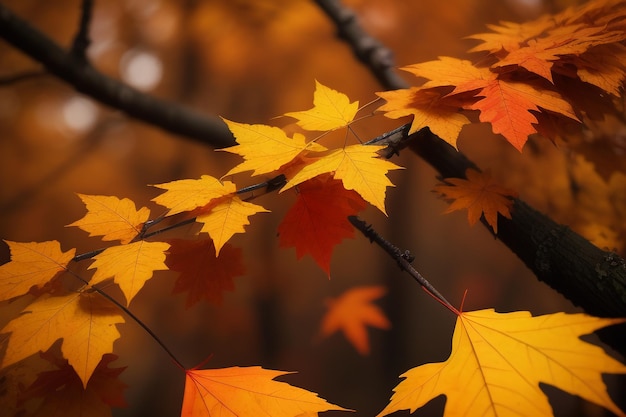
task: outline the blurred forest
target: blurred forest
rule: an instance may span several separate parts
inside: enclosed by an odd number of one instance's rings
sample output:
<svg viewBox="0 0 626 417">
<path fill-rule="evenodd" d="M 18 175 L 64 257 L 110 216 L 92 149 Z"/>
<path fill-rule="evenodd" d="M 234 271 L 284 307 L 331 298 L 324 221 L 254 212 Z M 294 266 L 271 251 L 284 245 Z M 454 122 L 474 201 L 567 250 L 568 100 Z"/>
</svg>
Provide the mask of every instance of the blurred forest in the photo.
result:
<svg viewBox="0 0 626 417">
<path fill-rule="evenodd" d="M 244 249 L 246 275 L 235 279 L 235 288 L 219 306 L 201 303 L 186 311 L 183 296 L 171 296 L 175 275 L 158 271 L 130 306 L 189 368 L 211 356 L 208 367 L 260 365 L 264 367 L 299 372 L 282 379 L 315 392 L 333 403 L 370 413 L 383 409 L 401 372 L 422 363 L 447 359 L 455 317 L 433 300 L 376 247 L 360 236 L 343 243 L 333 255 L 330 281 L 308 256 L 298 261 L 293 250 L 279 249 L 275 230 L 293 196 L 269 194 L 258 201 L 273 212 L 257 217 L 233 242 Z M 382 88 L 336 35 L 336 29 L 311 0 L 95 0 L 88 57 L 99 70 L 152 95 L 172 100 L 205 113 L 244 123 L 285 124 L 277 115 L 310 108 L 315 79 L 365 104 Z M 62 227 L 84 216 L 84 206 L 74 193 L 123 196 L 159 211 L 149 200 L 159 193 L 149 185 L 208 174 L 219 177 L 239 159 L 131 119 L 74 91 L 70 86 L 45 73 L 0 86 L 0 238 L 17 241 L 59 240 L 64 250 L 77 246 L 79 254 L 98 248 L 100 243 L 76 228 Z M 361 215 L 386 238 L 417 256 L 413 265 L 453 303 L 459 304 L 466 288 L 465 310 L 493 307 L 498 311 L 529 310 L 535 314 L 577 310 L 565 298 L 538 281 L 514 255 L 481 226 L 470 228 L 463 212 L 442 216 L 446 204 L 430 191 L 437 182 L 435 171 L 407 150 L 393 161 L 408 168 L 389 175 L 397 187 L 388 190 L 387 217 L 371 209 Z M 464 128 L 458 148 L 540 211 L 571 227 L 598 245 L 623 254 L 626 247 L 626 178 L 623 173 L 607 174 L 616 167 L 625 167 L 626 129 L 612 120 L 600 127 L 611 131 L 610 157 L 581 153 L 540 138 L 531 140 L 522 155 L 482 124 Z M 485 31 L 485 25 L 503 20 L 522 22 L 576 3 L 568 0 L 346 0 L 368 32 L 394 51 L 397 67 L 445 56 L 465 57 L 473 42 L 463 37 Z M 113 365 L 129 367 L 123 374 L 129 408 L 115 410 L 114 416 L 176 416 L 180 411 L 184 375 L 138 326 L 128 320 L 114 349 L 120 357 Z M 316 335 L 328 299 L 355 285 L 384 284 L 389 291 L 379 302 L 393 323 L 390 331 L 371 330 L 372 352 L 362 358 L 339 333 L 324 341 Z M 77 30 L 81 6 L 80 0 L 1 0 L 7 6 L 62 45 L 69 46 Z M 5 43 L 0 43 L 0 78 L 41 70 L 40 66 Z M 368 140 L 400 124 L 378 114 L 355 127 L 362 140 Z M 559 404 L 556 415 L 569 416 L 584 408 L 596 416 L 598 410 L 554 389 L 547 391 Z M 438 398 L 417 415 L 441 415 L 444 398 Z M 8 248 L 0 247 L 0 264 L 8 261 Z"/>
</svg>

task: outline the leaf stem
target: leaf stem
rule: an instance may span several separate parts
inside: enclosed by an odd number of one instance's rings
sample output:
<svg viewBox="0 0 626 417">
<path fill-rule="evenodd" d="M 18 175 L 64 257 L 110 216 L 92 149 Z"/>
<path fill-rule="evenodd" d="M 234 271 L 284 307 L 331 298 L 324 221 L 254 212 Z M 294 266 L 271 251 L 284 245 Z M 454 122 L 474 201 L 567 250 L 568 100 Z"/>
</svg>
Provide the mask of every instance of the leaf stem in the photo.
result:
<svg viewBox="0 0 626 417">
<path fill-rule="evenodd" d="M 352 225 L 373 243 L 375 243 L 391 256 L 397 263 L 401 270 L 405 271 L 414 278 L 425 291 L 430 294 L 447 308 L 458 315 L 458 311 L 452 305 L 442 294 L 413 267 L 411 263 L 415 258 L 408 250 L 403 252 L 397 247 L 385 239 L 369 225 L 364 221 L 355 216 L 349 216 L 348 219 Z"/>
</svg>

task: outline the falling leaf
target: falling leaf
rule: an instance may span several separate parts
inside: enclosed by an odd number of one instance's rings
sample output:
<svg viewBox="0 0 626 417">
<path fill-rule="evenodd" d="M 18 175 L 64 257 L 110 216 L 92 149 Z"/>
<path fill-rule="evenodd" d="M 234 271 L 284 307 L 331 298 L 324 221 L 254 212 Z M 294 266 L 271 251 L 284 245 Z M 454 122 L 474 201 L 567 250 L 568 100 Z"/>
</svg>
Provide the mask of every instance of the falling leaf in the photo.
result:
<svg viewBox="0 0 626 417">
<path fill-rule="evenodd" d="M 306 254 L 310 254 L 320 267 L 330 276 L 330 265 L 331 257 L 334 247 L 344 239 L 353 237 L 354 229 L 346 217 L 353 215 L 366 208 L 366 204 L 358 194 L 351 190 L 346 190 L 338 180 L 330 180 L 327 176 L 312 179 L 300 184 L 297 190 L 297 200 L 284 217 L 278 228 L 280 243 L 280 247 L 295 247 L 298 260 Z"/>
<path fill-rule="evenodd" d="M 386 289 L 381 286 L 362 286 L 349 289 L 340 296 L 328 302 L 328 310 L 322 322 L 320 332 L 321 336 L 327 337 L 338 331 L 342 331 L 347 339 L 361 355 L 368 355 L 370 351 L 369 341 L 366 326 L 387 330 L 392 326 L 383 311 L 371 302 L 385 295 Z"/>
<path fill-rule="evenodd" d="M 117 378 L 125 368 L 108 368 L 109 364 L 117 359 L 117 355 L 105 354 L 94 371 L 86 387 L 84 387 L 79 377 L 66 360 L 59 357 L 49 350 L 40 354 L 42 358 L 54 364 L 55 369 L 49 371 L 41 372 L 33 383 L 22 391 L 19 397 L 19 402 L 26 402 L 32 399 L 43 399 L 29 415 L 31 417 L 111 417 L 111 407 L 127 407 L 122 393 L 127 386 Z"/>
<path fill-rule="evenodd" d="M 198 216 L 196 220 L 203 224 L 201 231 L 207 233 L 213 240 L 216 250 L 218 256 L 221 249 L 228 240 L 235 234 L 245 232 L 244 226 L 249 225 L 248 217 L 255 214 L 269 211 L 259 205 L 243 201 L 236 196 L 227 199 L 215 206 L 206 214 Z"/>
<path fill-rule="evenodd" d="M 497 217 L 498 213 L 507 218 L 511 218 L 510 210 L 513 204 L 511 197 L 516 197 L 518 194 L 495 183 L 489 173 L 482 173 L 469 168 L 466 172 L 467 179 L 453 178 L 447 178 L 445 182 L 453 185 L 438 185 L 433 189 L 445 198 L 454 200 L 446 210 L 445 213 L 449 213 L 457 210 L 468 209 L 468 221 L 470 225 L 474 225 L 483 214 L 487 222 L 497 235 Z"/>
<path fill-rule="evenodd" d="M 252 170 L 254 175 L 266 174 L 277 170 L 282 166 L 290 162 L 304 150 L 318 152 L 326 150 L 323 146 L 313 142 L 307 143 L 303 135 L 296 133 L 292 139 L 280 128 L 259 124 L 252 125 L 235 122 L 223 119 L 235 137 L 238 145 L 217 150 L 237 154 L 243 157 L 245 161 L 226 172 L 226 176 Z"/>
<path fill-rule="evenodd" d="M 85 387 L 103 354 L 112 352 L 113 342 L 121 336 L 114 325 L 124 323 L 124 319 L 109 301 L 102 299 L 99 294 L 77 293 L 61 296 L 43 295 L 28 306 L 25 312 L 8 323 L 0 332 L 9 336 L 5 355 L 2 362 L 2 369 L 40 351 L 46 351 L 56 340 L 63 338 L 62 352 L 76 372 Z"/>
<path fill-rule="evenodd" d="M 385 200 L 386 188 L 394 184 L 386 177 L 387 171 L 402 168 L 384 159 L 380 158 L 377 152 L 386 146 L 365 145 L 357 144 L 334 150 L 328 154 L 305 166 L 289 180 L 281 192 L 319 175 L 327 173 L 333 173 L 333 178 L 341 180 L 346 190 L 354 190 L 365 200 L 386 214 L 385 207 Z"/>
<path fill-rule="evenodd" d="M 133 243 L 107 248 L 101 253 L 93 257 L 94 261 L 88 268 L 96 270 L 90 282 L 92 286 L 112 277 L 114 282 L 119 285 L 126 298 L 128 305 L 156 270 L 167 270 L 165 263 L 166 253 L 170 245 L 164 242 L 137 241 Z"/>
<path fill-rule="evenodd" d="M 197 209 L 208 204 L 213 200 L 226 196 L 235 192 L 236 188 L 232 182 L 226 181 L 223 183 L 219 180 L 208 175 L 204 175 L 199 179 L 187 179 L 174 181 L 162 184 L 155 185 L 153 186 L 167 191 L 151 200 L 158 204 L 169 208 L 167 215 L 172 215 Z"/>
<path fill-rule="evenodd" d="M 112 196 L 105 196 L 77 194 L 85 204 L 88 212 L 82 219 L 72 223 L 67 226 L 76 226 L 89 233 L 90 236 L 102 236 L 103 241 L 119 240 L 123 244 L 129 243 L 134 238 L 141 232 L 141 227 L 145 221 L 149 219 L 150 211 L 146 206 L 137 211 L 134 202 L 126 198 L 122 199 Z"/>
<path fill-rule="evenodd" d="M 463 415 L 502 416 L 554 416 L 547 397 L 541 389 L 539 383 L 548 384 L 601 406 L 620 416 L 625 415 L 609 397 L 602 377 L 602 373 L 626 373 L 626 366 L 609 356 L 599 347 L 583 341 L 579 337 L 606 326 L 623 322 L 624 319 L 597 318 L 583 314 L 571 314 L 559 313 L 534 317 L 528 312 L 498 313 L 491 309 L 459 314 L 454 332 L 450 357 L 444 362 L 426 364 L 412 369 L 400 376 L 405 379 L 396 387 L 389 403 L 378 416 L 384 416 L 399 410 L 409 410 L 413 412 L 437 396 L 446 394 L 444 417 Z"/>
<path fill-rule="evenodd" d="M 0 266 L 0 301 L 9 299 L 26 294 L 33 287 L 40 288 L 52 280 L 58 273 L 66 270 L 68 264 L 74 258 L 75 248 L 63 253 L 58 241 L 38 242 L 25 243 L 9 241 L 5 241 L 9 247 L 11 255 L 11 261 Z"/>
<path fill-rule="evenodd" d="M 316 88 L 314 94 L 314 107 L 306 111 L 294 112 L 287 113 L 284 115 L 298 119 L 297 123 L 301 128 L 311 131 L 328 131 L 347 126 L 354 118 L 358 110 L 358 101 L 350 103 L 349 98 L 344 94 L 323 85 L 316 80 Z"/>
<path fill-rule="evenodd" d="M 185 387 L 181 417 L 208 417 L 212 416 L 231 417 L 260 416 L 285 417 L 294 417 L 307 412 L 320 412 L 330 410 L 350 411 L 321 399 L 314 393 L 273 379 L 279 376 L 291 373 L 286 371 L 268 370 L 254 365 L 254 367 L 233 367 L 220 369 L 192 370 L 186 371 Z"/>
<path fill-rule="evenodd" d="M 209 239 L 193 241 L 178 239 L 169 240 L 170 247 L 166 262 L 170 270 L 181 272 L 173 288 L 173 293 L 187 292 L 187 297 L 185 305 L 187 309 L 203 299 L 219 305 L 222 301 L 222 292 L 234 290 L 233 278 L 244 274 L 245 270 L 242 264 L 242 252 L 240 248 L 235 248 L 226 243 L 216 258 L 214 243 Z"/>
<path fill-rule="evenodd" d="M 412 88 L 378 93 L 376 94 L 389 102 L 378 109 L 385 112 L 385 116 L 394 119 L 412 115 L 413 119 L 409 133 L 410 134 L 427 127 L 436 135 L 456 148 L 457 139 L 463 126 L 470 123 L 469 119 L 460 113 L 461 107 L 456 100 L 442 97 L 440 92 L 433 89 Z"/>
</svg>

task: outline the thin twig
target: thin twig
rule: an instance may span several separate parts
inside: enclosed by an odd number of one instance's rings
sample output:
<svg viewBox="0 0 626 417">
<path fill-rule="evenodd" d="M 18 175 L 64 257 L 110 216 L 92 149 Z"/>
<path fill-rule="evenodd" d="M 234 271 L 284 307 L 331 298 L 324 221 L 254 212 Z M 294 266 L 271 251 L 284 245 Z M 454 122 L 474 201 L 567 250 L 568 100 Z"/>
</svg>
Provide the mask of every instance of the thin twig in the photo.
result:
<svg viewBox="0 0 626 417">
<path fill-rule="evenodd" d="M 87 57 L 86 53 L 91 41 L 89 31 L 93 9 L 94 1 L 92 0 L 82 0 L 81 15 L 78 31 L 74 39 L 71 49 L 71 53 L 80 60 L 86 63 L 87 61 Z"/>
<path fill-rule="evenodd" d="M 430 293 L 442 302 L 445 306 L 454 311 L 455 310 L 451 303 L 428 281 L 411 265 L 415 257 L 407 250 L 403 252 L 397 247 L 385 239 L 369 225 L 364 221 L 355 216 L 349 216 L 348 219 L 354 227 L 358 229 L 361 233 L 371 241 L 375 243 L 391 256 L 397 263 L 400 268 L 410 274 L 426 291 Z"/>
</svg>

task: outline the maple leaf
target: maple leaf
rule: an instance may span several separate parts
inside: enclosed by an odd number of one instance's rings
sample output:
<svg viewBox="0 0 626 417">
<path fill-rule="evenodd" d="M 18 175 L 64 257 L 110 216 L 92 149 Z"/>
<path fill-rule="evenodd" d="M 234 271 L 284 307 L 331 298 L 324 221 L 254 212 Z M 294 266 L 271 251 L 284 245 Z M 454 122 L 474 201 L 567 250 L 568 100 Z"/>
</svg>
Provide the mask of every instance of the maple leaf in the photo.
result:
<svg viewBox="0 0 626 417">
<path fill-rule="evenodd" d="M 292 117 L 298 119 L 297 123 L 301 128 L 311 131 L 328 131 L 346 126 L 353 120 L 358 110 L 358 101 L 350 103 L 349 98 L 344 94 L 325 86 L 316 80 L 316 88 L 314 94 L 314 107 L 305 111 L 285 113 L 285 116 Z"/>
<path fill-rule="evenodd" d="M 226 181 L 223 183 L 218 179 L 208 175 L 202 175 L 200 179 L 184 179 L 156 185 L 153 186 L 167 191 L 151 200 L 158 204 L 169 208 L 167 215 L 172 215 L 184 212 L 191 211 L 209 204 L 212 200 L 226 196 L 235 192 L 236 188 L 232 182 Z"/>
<path fill-rule="evenodd" d="M 223 119 L 235 137 L 238 145 L 217 150 L 237 154 L 243 157 L 244 161 L 227 172 L 225 176 L 252 170 L 252 176 L 274 172 L 284 165 L 290 162 L 304 150 L 319 152 L 327 149 L 314 142 L 307 143 L 303 134 L 296 133 L 293 138 L 289 138 L 281 128 L 258 124 L 253 125 L 235 122 Z"/>
<path fill-rule="evenodd" d="M 244 226 L 249 225 L 248 217 L 258 213 L 270 211 L 259 205 L 243 201 L 238 196 L 234 196 L 225 199 L 218 204 L 212 207 L 208 213 L 200 215 L 195 219 L 203 225 L 200 231 L 207 233 L 213 240 L 217 255 L 219 255 L 220 251 L 226 242 L 235 234 L 245 232 Z"/>
<path fill-rule="evenodd" d="M 297 200 L 286 214 L 278 227 L 280 247 L 295 247 L 297 259 L 301 258 L 306 254 L 310 254 L 319 266 L 330 276 L 330 267 L 331 257 L 334 247 L 344 239 L 353 237 L 354 229 L 346 217 L 353 215 L 366 208 L 366 204 L 360 196 L 353 191 L 345 189 L 340 182 L 326 176 L 313 178 L 303 183 L 298 186 Z"/>
<path fill-rule="evenodd" d="M 10 248 L 11 261 L 0 266 L 0 301 L 6 300 L 26 294 L 32 287 L 40 288 L 50 281 L 59 273 L 66 270 L 68 264 L 74 258 L 75 248 L 66 252 L 62 252 L 59 241 L 36 242 L 24 243 L 4 240 Z"/>
<path fill-rule="evenodd" d="M 89 285 L 95 285 L 111 277 L 125 295 L 128 305 L 148 279 L 152 277 L 154 271 L 168 269 L 165 263 L 166 257 L 165 253 L 169 248 L 169 244 L 164 242 L 154 242 L 138 241 L 133 243 L 107 248 L 101 253 L 93 257 L 94 261 L 88 268 L 96 270 Z"/>
<path fill-rule="evenodd" d="M 430 79 L 422 86 L 428 88 L 446 86 L 453 86 L 454 90 L 447 96 L 476 90 L 475 96 L 479 99 L 474 99 L 466 104 L 467 109 L 480 110 L 479 118 L 481 122 L 487 122 L 491 124 L 494 133 L 501 134 L 515 147 L 521 151 L 529 136 L 537 131 L 533 125 L 539 122 L 531 111 L 540 112 L 540 108 L 559 114 L 574 120 L 578 120 L 571 105 L 556 92 L 532 84 L 504 79 L 488 68 L 480 68 L 476 67 L 468 61 L 447 57 L 441 57 L 437 60 L 409 66 L 404 69 L 418 76 Z"/>
<path fill-rule="evenodd" d="M 146 206 L 137 211 L 134 202 L 126 198 L 122 199 L 112 196 L 105 196 L 77 194 L 84 203 L 88 211 L 86 215 L 81 219 L 68 225 L 69 226 L 76 226 L 89 233 L 89 236 L 102 236 L 103 241 L 119 240 L 123 244 L 129 243 L 134 238 L 141 232 L 141 227 L 145 221 L 149 219 L 150 211 Z"/>
<path fill-rule="evenodd" d="M 626 373 L 626 367 L 606 354 L 600 347 L 584 342 L 579 337 L 606 326 L 623 322 L 624 319 L 597 318 L 583 314 L 571 314 L 559 313 L 534 317 L 528 312 L 498 313 L 492 309 L 459 313 L 452 341 L 452 351 L 447 361 L 422 365 L 412 369 L 400 376 L 405 379 L 396 387 L 389 403 L 377 416 L 384 416 L 399 410 L 407 409 L 413 412 L 435 397 L 445 393 L 447 399 L 443 417 L 462 415 L 500 416 L 553 416 L 547 397 L 540 388 L 539 383 L 548 384 L 606 408 L 619 416 L 625 415 L 609 397 L 601 373 Z"/>
<path fill-rule="evenodd" d="M 251 367 L 233 367 L 220 369 L 192 370 L 186 371 L 186 378 L 181 417 L 206 417 L 218 415 L 222 417 L 266 416 L 281 417 L 294 417 L 307 412 L 313 413 L 330 410 L 350 411 L 321 399 L 315 393 L 272 379 L 291 372 L 264 369 L 257 366 Z"/>
<path fill-rule="evenodd" d="M 356 144 L 334 150 L 328 154 L 303 167 L 298 173 L 294 175 L 280 191 L 281 192 L 319 175 L 332 172 L 335 179 L 340 179 L 347 190 L 354 190 L 366 201 L 373 205 L 386 214 L 384 202 L 385 198 L 386 188 L 394 184 L 385 176 L 389 170 L 400 169 L 403 168 L 379 157 L 377 152 L 386 146 Z"/>
<path fill-rule="evenodd" d="M 370 351 L 369 340 L 366 329 L 366 325 L 381 329 L 389 329 L 391 325 L 385 314 L 378 306 L 374 305 L 372 301 L 378 299 L 387 292 L 383 286 L 362 286 L 349 289 L 339 297 L 328 301 L 328 308 L 321 325 L 320 333 L 323 337 L 327 337 L 340 330 L 361 355 L 367 355 Z"/>
<path fill-rule="evenodd" d="M 167 242 L 171 245 L 167 258 L 166 263 L 170 270 L 181 272 L 174 286 L 173 293 L 187 292 L 185 307 L 188 308 L 203 299 L 219 305 L 222 301 L 222 292 L 234 290 L 232 279 L 236 276 L 243 275 L 245 270 L 242 264 L 242 252 L 240 248 L 235 248 L 228 244 L 223 247 L 221 253 L 216 257 L 213 241 L 209 239 L 193 241 L 178 239 L 173 239 Z"/>
<path fill-rule="evenodd" d="M 409 131 L 409 135 L 427 126 L 436 135 L 456 148 L 456 143 L 460 132 L 463 126 L 470 123 L 469 119 L 459 112 L 461 107 L 456 100 L 443 97 L 441 93 L 433 89 L 414 88 L 376 93 L 380 97 L 388 101 L 377 110 L 384 111 L 386 117 L 394 119 L 412 115 L 413 120 Z"/>
<path fill-rule="evenodd" d="M 499 60 L 493 67 L 502 67 L 512 65 L 517 65 L 552 82 L 552 68 L 555 62 L 567 56 L 573 56 L 582 54 L 594 46 L 611 43 L 618 42 L 626 38 L 626 33 L 619 31 L 606 31 L 605 27 L 589 27 L 585 25 L 570 25 L 549 32 L 540 38 L 531 40 L 525 45 L 508 54 L 505 58 Z"/>
<path fill-rule="evenodd" d="M 0 332 L 4 334 L 9 333 L 6 351 L 1 367 L 6 367 L 40 351 L 46 351 L 54 342 L 62 338 L 62 352 L 76 372 L 85 387 L 104 353 L 112 352 L 113 342 L 121 336 L 114 325 L 124 323 L 123 316 L 97 294 L 79 293 L 73 293 L 63 296 L 50 296 L 45 294 L 30 304 L 25 312 L 8 323 Z"/>
<path fill-rule="evenodd" d="M 500 22 L 500 25 L 487 25 L 487 27 L 495 33 L 484 33 L 471 35 L 466 38 L 479 40 L 482 42 L 468 51 L 470 52 L 477 52 L 486 51 L 492 53 L 497 53 L 501 51 L 506 51 L 510 52 L 514 51 L 531 39 L 535 38 L 554 26 L 554 17 L 549 15 L 544 15 L 534 21 L 520 24 L 511 22 Z"/>
<path fill-rule="evenodd" d="M 125 407 L 126 403 L 123 396 L 123 391 L 127 386 L 117 378 L 126 368 L 108 368 L 109 364 L 117 359 L 117 355 L 105 354 L 94 371 L 85 388 L 74 370 L 65 359 L 60 358 L 49 350 L 39 354 L 43 358 L 55 365 L 55 369 L 48 371 L 41 372 L 33 383 L 21 392 L 18 399 L 20 403 L 33 399 L 42 398 L 43 400 L 29 416 L 34 417 L 111 417 L 111 406 L 118 407 Z"/>
<path fill-rule="evenodd" d="M 487 222 L 497 235 L 497 217 L 498 213 L 507 218 L 511 219 L 510 211 L 513 204 L 511 197 L 516 197 L 517 193 L 501 186 L 494 182 L 490 174 L 485 172 L 482 173 L 469 168 L 466 172 L 467 179 L 452 178 L 448 178 L 444 181 L 453 185 L 438 185 L 433 189 L 444 197 L 453 201 L 444 213 L 449 213 L 457 210 L 468 209 L 468 221 L 470 225 L 474 225 L 483 214 Z"/>
</svg>

